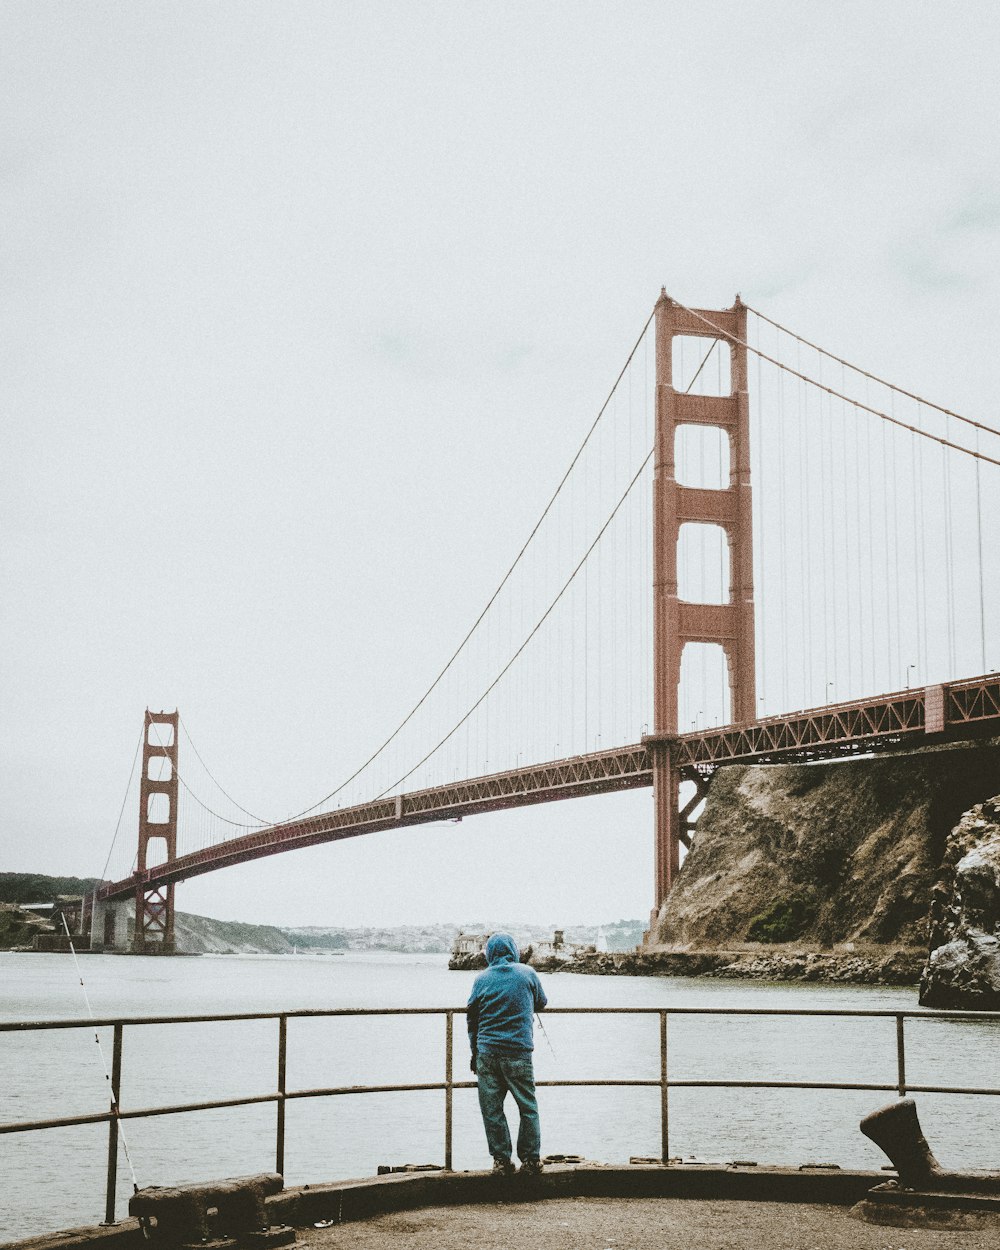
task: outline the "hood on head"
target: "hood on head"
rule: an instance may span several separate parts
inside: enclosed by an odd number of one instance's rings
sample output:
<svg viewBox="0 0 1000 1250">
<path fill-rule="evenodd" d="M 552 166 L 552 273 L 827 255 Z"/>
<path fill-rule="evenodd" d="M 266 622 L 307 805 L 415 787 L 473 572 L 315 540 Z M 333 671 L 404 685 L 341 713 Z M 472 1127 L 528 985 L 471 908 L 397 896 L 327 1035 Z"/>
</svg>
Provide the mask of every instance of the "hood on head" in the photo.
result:
<svg viewBox="0 0 1000 1250">
<path fill-rule="evenodd" d="M 518 962 L 520 957 L 518 949 L 514 941 L 509 935 L 502 933 L 496 933 L 489 938 L 485 951 L 488 964 L 494 965 L 506 962 Z"/>
</svg>

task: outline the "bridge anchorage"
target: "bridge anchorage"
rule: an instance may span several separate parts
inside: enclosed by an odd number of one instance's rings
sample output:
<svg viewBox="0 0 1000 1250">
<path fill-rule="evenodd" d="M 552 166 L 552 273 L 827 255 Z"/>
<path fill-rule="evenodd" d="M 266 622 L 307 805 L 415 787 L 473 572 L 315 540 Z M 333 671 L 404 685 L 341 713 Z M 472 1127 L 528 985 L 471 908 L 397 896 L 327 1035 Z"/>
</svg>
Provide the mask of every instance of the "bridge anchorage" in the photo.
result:
<svg viewBox="0 0 1000 1250">
<path fill-rule="evenodd" d="M 654 918 L 669 895 L 695 816 L 718 767 L 736 763 L 796 762 L 942 743 L 1000 733 L 1000 589 L 992 564 L 984 556 L 983 532 L 1000 521 L 1000 433 L 875 378 L 791 333 L 737 299 L 730 309 L 692 309 L 662 293 L 597 419 L 516 560 L 458 649 L 404 721 L 364 765 L 330 796 L 297 816 L 277 823 L 255 817 L 240 806 L 195 847 L 178 816 L 179 781 L 186 801 L 197 801 L 191 777 L 178 772 L 179 713 L 145 712 L 135 866 L 104 882 L 94 894 L 87 920 L 95 947 L 170 954 L 174 949 L 174 886 L 179 880 L 292 849 L 483 812 L 651 786 L 654 798 Z M 707 706 L 692 718 L 683 676 L 690 652 L 711 648 L 720 658 L 721 703 L 710 727 Z M 699 594 L 688 542 L 691 531 L 715 531 L 719 583 Z M 499 603 L 505 620 L 536 623 L 510 635 L 497 653 L 479 627 Z M 601 741 L 602 702 L 628 703 L 627 725 Z M 596 494 L 606 460 L 613 460 L 597 517 L 558 512 Z M 564 565 L 539 592 L 526 574 L 534 544 L 547 542 L 532 568 Z M 509 734 L 506 759 L 489 733 L 528 706 Z M 540 733 L 536 711 L 554 706 L 552 734 Z M 439 697 L 444 707 L 438 723 L 419 719 Z M 702 448 L 698 474 L 691 474 L 692 447 Z M 487 678 L 457 666 L 487 663 Z M 610 661 L 593 642 L 610 638 Z M 705 446 L 718 463 L 705 473 Z M 683 355 L 693 349 L 697 368 L 689 369 Z M 624 448 L 598 441 L 626 436 Z M 556 751 L 557 739 L 583 749 Z"/>
</svg>

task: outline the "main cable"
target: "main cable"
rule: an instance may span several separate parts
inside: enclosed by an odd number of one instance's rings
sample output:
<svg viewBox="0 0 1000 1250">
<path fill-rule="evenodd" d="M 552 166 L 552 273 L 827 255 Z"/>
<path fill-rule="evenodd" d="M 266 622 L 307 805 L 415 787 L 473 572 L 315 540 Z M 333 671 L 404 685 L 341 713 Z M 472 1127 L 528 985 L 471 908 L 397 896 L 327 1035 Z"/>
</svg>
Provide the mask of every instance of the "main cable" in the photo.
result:
<svg viewBox="0 0 1000 1250">
<path fill-rule="evenodd" d="M 654 306 L 602 406 L 554 492 L 515 558 L 477 618 L 444 666 L 421 697 L 383 743 L 348 777 L 326 796 L 287 819 L 294 820 L 308 814 L 334 797 L 365 771 L 399 735 L 444 677 L 475 633 L 512 575 L 531 544 L 556 501 L 604 414 L 656 315 Z"/>
<path fill-rule="evenodd" d="M 999 430 L 950 410 L 923 398 L 869 372 L 839 357 L 799 335 L 749 305 L 745 305 L 748 311 L 793 339 L 867 379 L 885 387 L 949 417 L 953 417 L 980 430 L 1000 436 Z"/>
<path fill-rule="evenodd" d="M 405 773 L 375 797 L 374 802 L 393 792 L 436 753 L 472 715 L 499 683 L 528 645 L 557 605 L 582 568 L 626 500 L 654 455 L 655 447 L 648 453 L 623 494 L 591 543 L 555 597 L 530 632 L 491 683 L 461 718 L 436 745 Z"/>
<path fill-rule="evenodd" d="M 480 626 L 518 566 L 556 502 L 615 395 L 618 387 L 630 366 L 655 316 L 655 305 L 642 328 L 605 400 L 549 500 L 519 551 L 484 607 L 444 666 L 409 712 L 377 749 L 348 777 L 320 800 L 281 821 L 271 822 L 250 812 L 230 796 L 213 775 L 198 751 L 185 724 L 184 729 L 188 741 L 209 777 L 222 793 L 241 811 L 250 816 L 263 827 L 275 827 L 298 819 L 312 812 L 342 791 L 374 762 L 397 737 L 443 679 Z M 235 828 L 246 828 L 246 824 L 231 820 L 217 812 L 200 799 L 177 769 L 177 780 L 194 801 L 210 815 Z M 473 711 L 478 702 L 442 742 L 446 741 Z M 381 793 L 389 793 L 391 786 Z"/>
<path fill-rule="evenodd" d="M 822 384 L 753 346 L 738 336 L 724 329 L 697 311 L 668 296 L 679 307 L 713 330 L 719 337 L 741 346 L 786 373 L 801 378 L 811 385 L 841 400 L 903 429 L 920 434 L 924 437 L 941 445 L 963 453 L 971 457 L 1000 467 L 1000 460 L 914 426 Z M 992 434 L 1000 434 L 1000 432 L 986 426 L 980 426 Z"/>
<path fill-rule="evenodd" d="M 141 731 L 138 738 L 129 777 L 109 851 L 99 878 L 103 881 L 120 831 L 121 823 L 130 792 L 141 745 L 144 731 Z"/>
<path fill-rule="evenodd" d="M 266 825 L 274 823 L 246 809 L 229 794 L 213 774 L 198 751 L 183 719 L 178 715 L 179 722 L 184 731 L 187 740 L 206 773 L 224 796 L 239 810 L 261 824 Z"/>
</svg>

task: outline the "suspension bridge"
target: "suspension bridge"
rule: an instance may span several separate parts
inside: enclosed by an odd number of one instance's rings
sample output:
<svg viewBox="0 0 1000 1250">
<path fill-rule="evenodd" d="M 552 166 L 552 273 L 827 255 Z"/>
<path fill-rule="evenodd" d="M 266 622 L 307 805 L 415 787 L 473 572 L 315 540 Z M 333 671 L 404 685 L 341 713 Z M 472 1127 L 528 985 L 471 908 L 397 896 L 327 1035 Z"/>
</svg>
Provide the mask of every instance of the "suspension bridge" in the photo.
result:
<svg viewBox="0 0 1000 1250">
<path fill-rule="evenodd" d="M 175 883 L 220 868 L 320 843 L 512 807 L 651 786 L 654 799 L 654 914 L 666 899 L 712 775 L 727 763 L 802 761 L 1000 734 L 1000 574 L 992 556 L 1000 529 L 1000 430 L 900 388 L 810 342 L 739 300 L 723 311 L 688 308 L 663 292 L 560 482 L 487 603 L 419 700 L 351 775 L 311 806 L 278 821 L 254 814 L 235 801 L 204 762 L 178 713 L 147 711 L 122 812 L 139 810 L 138 843 L 122 837 L 122 816 L 87 918 L 94 947 L 172 951 Z M 135 928 L 127 938 L 125 907 L 134 900 Z M 188 737 L 181 769 L 180 733 Z"/>
</svg>

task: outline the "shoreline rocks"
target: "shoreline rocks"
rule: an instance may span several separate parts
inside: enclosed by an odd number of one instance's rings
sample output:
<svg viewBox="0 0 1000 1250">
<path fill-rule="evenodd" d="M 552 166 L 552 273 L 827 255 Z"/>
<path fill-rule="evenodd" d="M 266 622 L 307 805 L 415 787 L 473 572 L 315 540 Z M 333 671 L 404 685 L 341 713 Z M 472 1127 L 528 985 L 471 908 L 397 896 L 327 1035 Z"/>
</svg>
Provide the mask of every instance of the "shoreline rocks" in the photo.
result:
<svg viewBox="0 0 1000 1250">
<path fill-rule="evenodd" d="M 639 950 L 626 952 L 582 952 L 569 959 L 526 959 L 539 973 L 564 972 L 587 975 L 697 977 L 783 982 L 791 981 L 898 986 L 917 986 L 925 958 L 925 950 L 890 948 L 860 952 L 804 950 L 800 948 L 747 950 Z M 486 966 L 482 955 L 453 956 L 449 963 L 450 970 L 476 971 Z"/>
<path fill-rule="evenodd" d="M 584 956 L 564 964 L 560 970 L 595 975 L 645 975 L 703 977 L 768 981 L 790 981 L 905 986 L 918 984 L 924 960 L 923 950 L 894 948 L 881 951 L 849 952 L 823 952 L 803 950 L 699 951 L 640 950 L 633 953 L 604 953 Z"/>
</svg>

